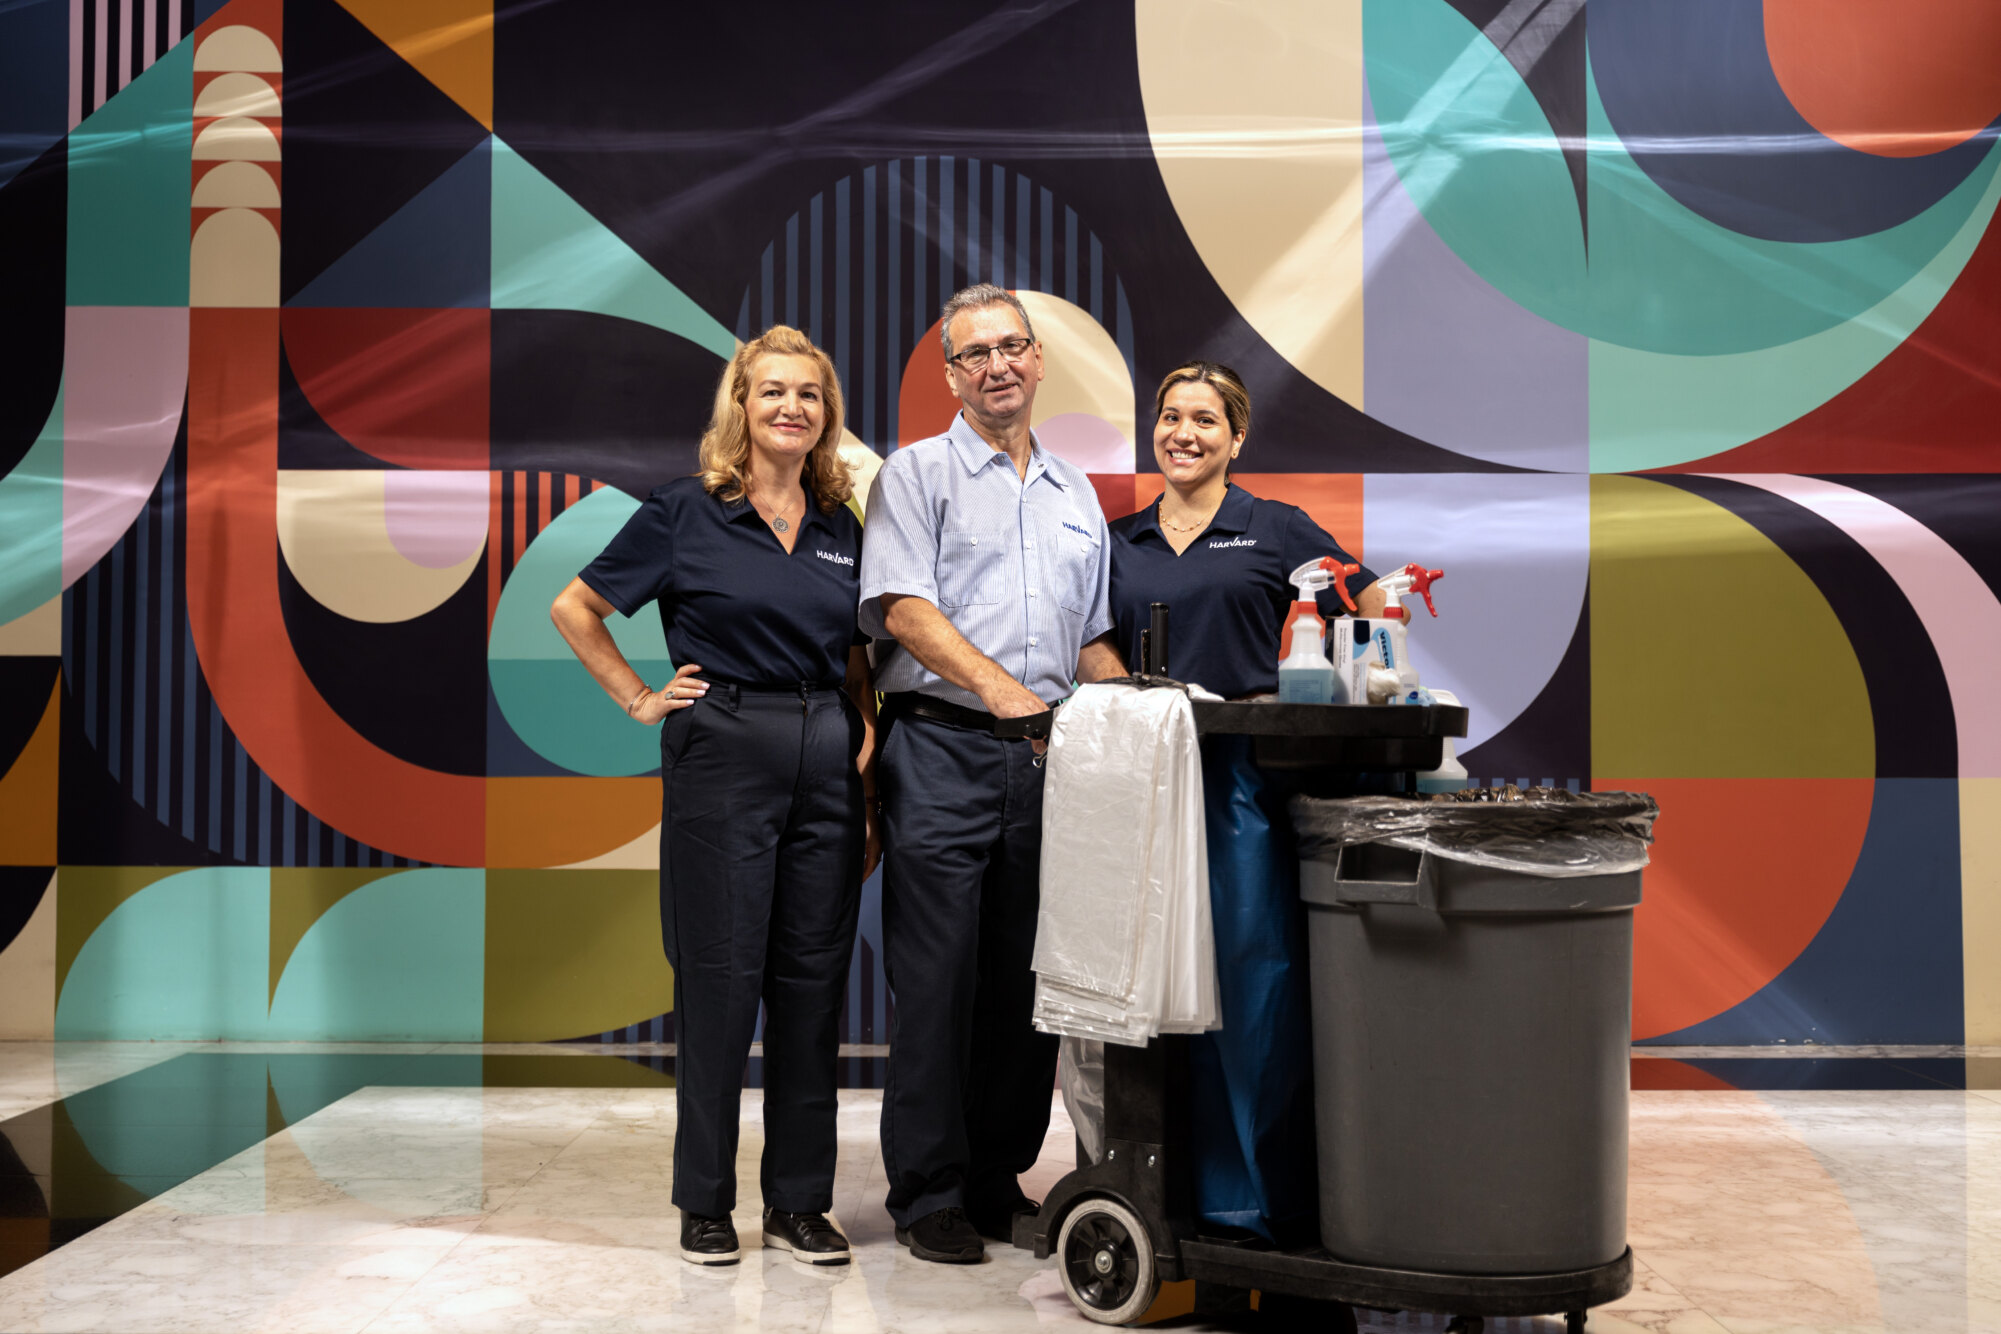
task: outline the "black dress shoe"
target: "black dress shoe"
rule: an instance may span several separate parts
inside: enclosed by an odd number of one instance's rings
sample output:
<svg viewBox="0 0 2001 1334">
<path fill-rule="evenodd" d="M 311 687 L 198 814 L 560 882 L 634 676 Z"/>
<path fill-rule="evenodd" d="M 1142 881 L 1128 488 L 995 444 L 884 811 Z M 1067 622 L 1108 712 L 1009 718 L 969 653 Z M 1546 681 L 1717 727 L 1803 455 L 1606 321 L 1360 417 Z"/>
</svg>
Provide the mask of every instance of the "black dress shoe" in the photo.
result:
<svg viewBox="0 0 2001 1334">
<path fill-rule="evenodd" d="M 948 1207 L 922 1217 L 906 1228 L 898 1227 L 895 1231 L 896 1241 L 907 1246 L 915 1258 L 939 1263 L 964 1264 L 979 1263 L 984 1257 L 984 1245 L 962 1208 Z"/>
<path fill-rule="evenodd" d="M 738 1263 L 739 1258 L 738 1238 L 729 1216 L 707 1217 L 683 1210 L 681 1216 L 680 1253 L 683 1259 L 698 1265 L 722 1265 Z"/>
<path fill-rule="evenodd" d="M 793 1213 L 767 1208 L 764 1214 L 762 1232 L 765 1246 L 792 1252 L 795 1260 L 812 1265 L 830 1265 L 847 1264 L 850 1260 L 849 1242 L 822 1213 Z"/>
<path fill-rule="evenodd" d="M 976 1231 L 985 1238 L 1007 1245 L 1013 1245 L 1013 1221 L 1023 1214 L 1035 1214 L 1039 1207 L 1036 1202 L 1021 1195 L 1013 1203 L 997 1208 L 968 1209 L 967 1214 Z"/>
</svg>

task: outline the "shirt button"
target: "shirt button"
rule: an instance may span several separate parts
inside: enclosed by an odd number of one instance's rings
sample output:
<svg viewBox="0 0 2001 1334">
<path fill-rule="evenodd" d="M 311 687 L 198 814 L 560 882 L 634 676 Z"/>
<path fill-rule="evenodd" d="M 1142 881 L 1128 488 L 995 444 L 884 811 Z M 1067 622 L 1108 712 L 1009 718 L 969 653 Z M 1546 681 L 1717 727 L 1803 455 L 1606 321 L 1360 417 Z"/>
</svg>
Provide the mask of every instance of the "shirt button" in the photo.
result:
<svg viewBox="0 0 2001 1334">
<path fill-rule="evenodd" d="M 1029 597 L 1035 597 L 1037 594 L 1037 590 L 1030 588 L 1027 592 Z"/>
<path fill-rule="evenodd" d="M 1039 644 L 1039 638 L 1035 637 L 1031 637 L 1028 642 L 1031 647 L 1038 646 Z"/>
<path fill-rule="evenodd" d="M 1031 549 L 1034 545 L 1032 539 L 1024 539 L 1024 546 Z"/>
<path fill-rule="evenodd" d="M 970 539 L 970 545 L 977 545 L 978 540 L 976 536 L 971 538 Z"/>
</svg>

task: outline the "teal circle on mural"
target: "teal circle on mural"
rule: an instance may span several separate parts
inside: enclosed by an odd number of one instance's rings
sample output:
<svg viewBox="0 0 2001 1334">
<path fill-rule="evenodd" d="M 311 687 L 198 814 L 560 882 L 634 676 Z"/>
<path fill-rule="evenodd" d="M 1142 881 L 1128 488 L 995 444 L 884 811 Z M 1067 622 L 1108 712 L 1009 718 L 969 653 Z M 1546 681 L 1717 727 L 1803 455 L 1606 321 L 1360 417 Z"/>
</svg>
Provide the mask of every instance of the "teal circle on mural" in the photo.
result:
<svg viewBox="0 0 2001 1334">
<path fill-rule="evenodd" d="M 488 643 L 488 667 L 493 691 L 504 719 L 525 745 L 546 760 L 580 775 L 627 776 L 648 773 L 659 766 L 659 730 L 636 725 L 600 688 L 555 629 L 548 611 L 554 599 L 602 550 L 639 506 L 623 493 L 607 488 L 595 491 L 563 511 L 530 544 L 503 587 Z M 656 686 L 671 678 L 672 671 L 657 610 L 649 605 L 630 618 L 614 613 L 606 622 L 621 652 L 643 678 Z"/>
<path fill-rule="evenodd" d="M 1932 262 L 1979 207 L 1999 157 L 1995 152 L 1940 202 L 1902 224 L 1849 240 L 1807 244 L 1751 238 L 1706 220 L 1665 193 L 1626 153 L 1587 75 L 1588 127 L 1587 189 L 1588 237 L 1557 138 L 1524 81 L 1502 53 L 1445 0 L 1368 0 L 1363 15 L 1369 97 L 1390 159 L 1418 209 L 1452 251 L 1508 298 L 1563 327 L 1619 347 L 1703 357 L 1775 347 L 1839 326 L 1878 305 Z"/>
</svg>

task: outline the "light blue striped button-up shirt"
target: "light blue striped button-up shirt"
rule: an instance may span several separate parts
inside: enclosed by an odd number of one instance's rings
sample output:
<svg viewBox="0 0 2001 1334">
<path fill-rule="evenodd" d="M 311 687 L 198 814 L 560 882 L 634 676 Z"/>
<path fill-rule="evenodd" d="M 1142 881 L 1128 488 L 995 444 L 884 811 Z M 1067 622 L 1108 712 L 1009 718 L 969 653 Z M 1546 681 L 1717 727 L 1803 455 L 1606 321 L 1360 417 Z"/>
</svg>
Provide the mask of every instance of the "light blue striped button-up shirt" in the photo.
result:
<svg viewBox="0 0 2001 1334">
<path fill-rule="evenodd" d="M 983 440 L 960 414 L 946 433 L 900 449 L 889 457 L 871 485 L 860 570 L 860 627 L 877 639 L 875 686 L 883 692 L 918 691 L 971 708 L 984 708 L 977 696 L 938 677 L 886 636 L 882 599 L 885 594 L 913 595 L 932 601 L 966 639 L 1045 701 L 1054 702 L 1071 694 L 1081 646 L 1111 629 L 1108 532 L 1087 474 L 1034 443 L 1025 479 L 1018 476 L 1009 457 Z"/>
</svg>

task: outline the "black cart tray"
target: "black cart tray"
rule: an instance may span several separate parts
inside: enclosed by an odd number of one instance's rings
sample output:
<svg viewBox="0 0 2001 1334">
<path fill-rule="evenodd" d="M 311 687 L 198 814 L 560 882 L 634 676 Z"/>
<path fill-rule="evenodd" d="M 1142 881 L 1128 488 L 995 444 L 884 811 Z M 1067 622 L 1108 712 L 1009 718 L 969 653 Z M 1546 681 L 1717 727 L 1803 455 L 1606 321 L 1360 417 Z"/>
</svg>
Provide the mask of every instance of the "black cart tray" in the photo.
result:
<svg viewBox="0 0 2001 1334">
<path fill-rule="evenodd" d="M 1265 769 L 1397 773 L 1414 773 L 1436 769 L 1442 763 L 1445 738 L 1466 736 L 1468 710 L 1456 705 L 1396 706 L 1296 704 L 1267 701 L 1193 701 L 1193 709 L 1198 733 L 1251 736 L 1256 762 Z"/>
</svg>

